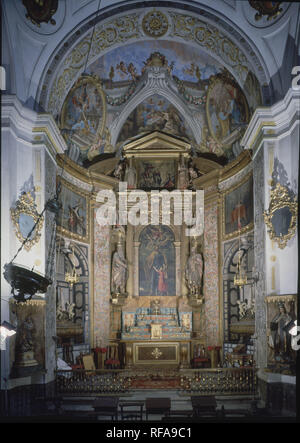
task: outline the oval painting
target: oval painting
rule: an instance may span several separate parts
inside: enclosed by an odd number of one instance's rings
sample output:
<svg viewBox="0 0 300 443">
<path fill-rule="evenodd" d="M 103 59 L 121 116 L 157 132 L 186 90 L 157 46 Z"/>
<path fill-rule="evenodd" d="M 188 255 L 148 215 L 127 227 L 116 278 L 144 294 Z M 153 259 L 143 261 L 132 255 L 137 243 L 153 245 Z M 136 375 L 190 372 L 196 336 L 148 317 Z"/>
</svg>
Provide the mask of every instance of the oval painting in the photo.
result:
<svg viewBox="0 0 300 443">
<path fill-rule="evenodd" d="M 105 97 L 104 93 L 101 87 L 100 81 L 92 77 L 80 77 L 68 94 L 63 106 L 61 116 L 61 130 L 64 137 L 69 145 L 73 143 L 79 147 L 81 152 L 82 158 L 85 159 L 88 151 L 92 145 L 96 143 L 104 131 L 106 114 Z"/>
<path fill-rule="evenodd" d="M 208 89 L 206 107 L 206 111 L 209 129 L 212 136 L 217 142 L 226 146 L 231 145 L 235 138 L 233 132 L 239 128 L 247 125 L 249 121 L 249 108 L 245 96 L 237 83 L 230 79 L 215 77 L 211 82 Z"/>
</svg>

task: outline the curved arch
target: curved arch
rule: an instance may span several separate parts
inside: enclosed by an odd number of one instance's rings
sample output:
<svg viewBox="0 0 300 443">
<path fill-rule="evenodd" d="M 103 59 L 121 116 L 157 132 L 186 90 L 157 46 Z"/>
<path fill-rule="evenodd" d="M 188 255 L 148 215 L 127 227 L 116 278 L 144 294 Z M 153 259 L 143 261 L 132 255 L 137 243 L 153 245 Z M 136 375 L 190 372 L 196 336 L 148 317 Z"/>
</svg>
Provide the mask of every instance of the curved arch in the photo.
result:
<svg viewBox="0 0 300 443">
<path fill-rule="evenodd" d="M 231 43 L 247 62 L 248 66 L 255 74 L 259 80 L 260 85 L 264 85 L 268 88 L 270 77 L 263 57 L 253 42 L 246 34 L 226 17 L 224 15 L 213 10 L 209 6 L 201 5 L 195 5 L 191 6 L 175 2 L 171 2 L 169 9 L 165 11 L 166 4 L 160 2 L 150 2 L 149 7 L 154 6 L 161 7 L 164 12 L 170 17 L 171 12 L 188 13 L 192 18 L 200 20 L 205 25 L 210 26 L 214 30 L 216 19 L 224 40 L 221 44 L 224 56 L 228 57 L 232 50 L 226 46 Z M 79 54 L 78 44 L 82 44 L 85 38 L 88 45 L 90 29 L 95 24 L 91 18 L 97 14 L 93 13 L 72 35 L 67 36 L 53 55 L 51 60 L 44 69 L 36 96 L 37 101 L 44 109 L 55 113 L 55 110 L 49 106 L 53 93 L 54 77 L 58 77 L 58 70 L 63 68 L 63 72 L 57 80 L 56 85 L 59 83 L 65 86 L 61 91 L 61 95 L 70 88 L 70 83 L 74 83 L 75 79 L 79 77 L 82 71 L 79 65 L 75 66 L 75 61 L 71 67 L 63 66 L 66 59 L 72 60 L 75 56 Z M 121 19 L 121 14 L 130 10 L 138 16 L 142 14 L 140 11 L 144 8 L 144 3 L 137 3 L 129 5 L 124 5 L 123 2 L 120 6 L 113 5 L 107 12 L 98 14 L 97 23 L 101 23 L 102 33 L 105 39 L 104 27 L 108 24 L 112 17 Z M 110 50 L 126 43 L 126 33 L 116 41 L 105 42 L 100 49 L 102 54 Z M 135 36 L 131 35 L 127 41 L 133 42 L 149 39 L 139 30 L 135 30 Z M 223 58 L 222 63 L 231 73 L 233 69 L 240 69 L 239 56 L 235 63 L 231 64 Z M 179 41 L 187 43 L 192 37 L 196 41 L 192 30 L 188 36 L 181 36 Z M 177 40 L 176 36 L 174 32 L 168 32 L 164 38 L 173 41 Z M 210 52 L 210 46 L 206 44 L 205 51 L 214 57 L 218 54 Z M 91 51 L 91 61 L 99 56 L 99 51 L 93 58 L 93 51 Z M 239 80 L 236 71 L 234 76 L 239 84 L 243 86 Z M 138 19 L 141 17 L 136 17 L 136 26 L 139 26 Z M 196 44 L 200 44 L 199 37 Z M 75 41 L 77 46 L 74 52 Z M 49 85 L 53 88 L 49 91 Z M 67 51 L 71 46 L 71 50 Z"/>
<path fill-rule="evenodd" d="M 188 108 L 180 98 L 168 87 L 155 86 L 141 89 L 135 96 L 131 98 L 117 118 L 110 127 L 110 131 L 113 135 L 111 141 L 112 145 L 115 146 L 116 142 L 124 124 L 129 116 L 134 110 L 140 104 L 145 100 L 150 97 L 156 94 L 160 95 L 166 99 L 177 109 L 184 119 L 186 123 L 190 128 L 196 141 L 196 143 L 200 143 L 201 137 L 201 128 L 197 124 L 192 114 Z"/>
<path fill-rule="evenodd" d="M 173 225 L 175 224 L 170 223 L 170 225 L 160 225 L 163 226 L 167 226 L 173 233 L 175 242 L 180 242 L 180 227 Z M 142 225 L 139 225 L 135 228 L 134 233 L 133 242 L 139 242 L 140 236 L 142 232 L 145 228 L 146 227 Z"/>
<path fill-rule="evenodd" d="M 242 262 L 251 249 L 254 249 L 254 245 L 252 241 L 244 244 L 242 243 L 239 247 L 239 242 L 238 238 L 233 241 L 233 242 L 231 246 L 226 253 L 226 254 L 223 261 L 223 268 L 222 272 L 223 276 L 228 274 L 228 270 L 231 264 L 233 259 L 237 253 L 239 249 L 241 249 L 245 251 L 245 252 L 242 257 Z M 248 241 L 248 237 L 246 236 L 242 238 L 245 240 Z"/>
</svg>

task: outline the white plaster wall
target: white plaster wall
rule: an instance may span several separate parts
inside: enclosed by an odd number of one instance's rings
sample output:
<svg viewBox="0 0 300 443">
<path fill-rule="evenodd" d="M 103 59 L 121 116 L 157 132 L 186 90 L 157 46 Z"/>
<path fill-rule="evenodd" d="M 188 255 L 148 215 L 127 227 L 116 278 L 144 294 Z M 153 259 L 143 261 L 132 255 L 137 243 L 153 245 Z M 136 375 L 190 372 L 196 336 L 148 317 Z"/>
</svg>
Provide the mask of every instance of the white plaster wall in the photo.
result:
<svg viewBox="0 0 300 443">
<path fill-rule="evenodd" d="M 267 294 L 297 294 L 298 272 L 298 238 L 297 234 L 289 241 L 284 249 L 280 249 L 276 242 L 271 241 L 268 234 L 266 236 L 266 272 Z M 266 193 L 265 200 L 267 209 L 269 205 L 270 195 L 270 187 L 269 182 L 270 178 L 270 167 L 269 162 L 272 149 L 273 154 L 283 165 L 287 173 L 288 179 L 294 192 L 298 193 L 299 156 L 299 132 L 300 124 L 299 120 L 290 131 L 274 143 L 265 143 L 266 154 L 265 159 L 265 185 Z M 272 282 L 272 267 L 275 267 L 275 286 Z"/>
<path fill-rule="evenodd" d="M 57 147 L 62 153 L 65 148 L 65 144 L 51 116 L 44 115 L 40 117 L 35 113 L 22 105 L 16 97 L 6 95 L 2 97 L 1 134 L 1 269 L 1 321 L 10 321 L 8 300 L 11 296 L 11 288 L 3 276 L 3 266 L 7 263 L 11 262 L 22 243 L 17 239 L 9 210 L 20 196 L 22 188 L 32 175 L 36 194 L 37 210 L 40 214 L 44 207 L 46 191 L 50 192 L 50 186 L 45 181 L 45 153 L 52 158 L 54 149 L 46 138 L 33 132 L 33 128 L 40 126 L 46 129 L 51 139 L 57 141 Z M 47 257 L 45 231 L 45 223 L 44 223 L 39 242 L 27 252 L 24 247 L 13 262 L 31 268 L 35 265 L 34 270 L 44 273 Z M 7 345 L 7 351 L 1 351 L 1 387 L 5 388 L 3 377 L 8 377 L 10 363 L 9 358 L 9 349 Z M 55 321 L 53 330 L 46 325 L 46 335 L 55 335 Z M 47 308 L 55 318 L 55 309 L 52 304 L 47 303 Z M 52 175 L 55 191 L 55 168 Z"/>
</svg>

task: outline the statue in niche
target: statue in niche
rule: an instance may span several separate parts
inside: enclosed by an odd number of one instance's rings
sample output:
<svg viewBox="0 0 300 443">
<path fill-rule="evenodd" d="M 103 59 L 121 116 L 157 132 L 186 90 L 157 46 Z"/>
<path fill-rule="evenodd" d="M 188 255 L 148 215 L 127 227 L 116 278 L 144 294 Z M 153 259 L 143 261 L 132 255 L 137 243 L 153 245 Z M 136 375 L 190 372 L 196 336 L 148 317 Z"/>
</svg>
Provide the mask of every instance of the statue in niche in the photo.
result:
<svg viewBox="0 0 300 443">
<path fill-rule="evenodd" d="M 187 261 L 185 269 L 185 277 L 190 296 L 196 297 L 200 296 L 201 292 L 202 281 L 203 269 L 203 261 L 201 253 L 197 253 L 197 244 L 195 240 L 191 245 L 190 255 Z"/>
<path fill-rule="evenodd" d="M 128 189 L 134 189 L 136 188 L 137 176 L 136 170 L 133 165 L 133 160 L 131 157 L 130 160 L 129 167 L 127 164 L 126 166 L 125 173 L 125 177 L 124 179 L 127 184 Z"/>
<path fill-rule="evenodd" d="M 178 189 L 187 189 L 189 185 L 189 176 L 188 169 L 185 163 L 185 161 L 183 157 L 181 157 L 181 158 L 178 165 Z"/>
<path fill-rule="evenodd" d="M 121 181 L 122 181 L 124 173 L 124 160 L 120 160 L 117 164 L 114 170 L 113 175 L 118 179 Z"/>
<path fill-rule="evenodd" d="M 193 190 L 194 190 L 193 181 L 193 180 L 198 178 L 201 175 L 198 169 L 193 165 L 191 161 L 190 161 L 188 166 L 189 184 L 189 188 Z"/>
<path fill-rule="evenodd" d="M 121 242 L 118 242 L 117 246 L 117 250 L 113 253 L 112 268 L 111 288 L 113 294 L 125 294 L 126 283 L 128 276 L 128 265 L 124 255 L 123 246 Z"/>
<path fill-rule="evenodd" d="M 286 308 L 284 303 L 279 303 L 279 313 L 277 313 L 271 321 L 270 326 L 269 345 L 273 351 L 275 361 L 282 362 L 287 361 L 291 348 L 291 336 L 289 333 L 289 328 L 286 326 L 290 325 L 293 319 L 287 312 Z"/>
</svg>

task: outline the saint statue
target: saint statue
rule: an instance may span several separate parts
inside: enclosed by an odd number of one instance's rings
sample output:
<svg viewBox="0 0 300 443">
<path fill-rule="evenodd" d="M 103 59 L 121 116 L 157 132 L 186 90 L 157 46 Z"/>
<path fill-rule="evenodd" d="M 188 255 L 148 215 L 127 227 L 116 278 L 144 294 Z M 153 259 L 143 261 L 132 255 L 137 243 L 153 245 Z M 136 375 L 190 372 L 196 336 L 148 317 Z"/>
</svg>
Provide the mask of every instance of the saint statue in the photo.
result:
<svg viewBox="0 0 300 443">
<path fill-rule="evenodd" d="M 182 157 L 178 165 L 178 189 L 187 189 L 189 185 L 189 178 L 188 169 L 185 163 L 185 161 L 183 157 Z"/>
<path fill-rule="evenodd" d="M 270 326 L 269 346 L 274 350 L 274 354 L 275 360 L 280 361 L 284 361 L 288 355 L 290 350 L 290 345 L 291 337 L 288 331 L 287 326 L 292 322 L 292 318 L 287 312 L 284 303 L 279 303 L 279 313 L 277 313 L 271 321 Z"/>
<path fill-rule="evenodd" d="M 197 243 L 193 242 L 191 245 L 191 250 L 190 255 L 187 261 L 185 269 L 185 277 L 190 294 L 190 295 L 195 296 L 200 295 L 202 282 L 203 268 L 203 264 L 202 255 L 199 253 L 197 253 Z"/>
<path fill-rule="evenodd" d="M 122 160 L 120 160 L 117 164 L 114 170 L 113 175 L 118 179 L 122 181 L 123 177 L 123 169 L 124 161 Z"/>
<path fill-rule="evenodd" d="M 122 243 L 118 243 L 117 247 L 117 251 L 115 251 L 113 255 L 112 266 L 112 271 L 111 286 L 113 294 L 124 294 L 125 292 L 126 285 L 128 274 L 128 268 L 127 261 L 124 256 L 123 248 Z"/>
<path fill-rule="evenodd" d="M 124 179 L 127 184 L 128 189 L 134 189 L 136 188 L 136 184 L 137 176 L 136 170 L 133 165 L 133 160 L 131 157 L 130 160 L 129 167 L 127 164 L 125 172 L 125 177 Z"/>
</svg>

